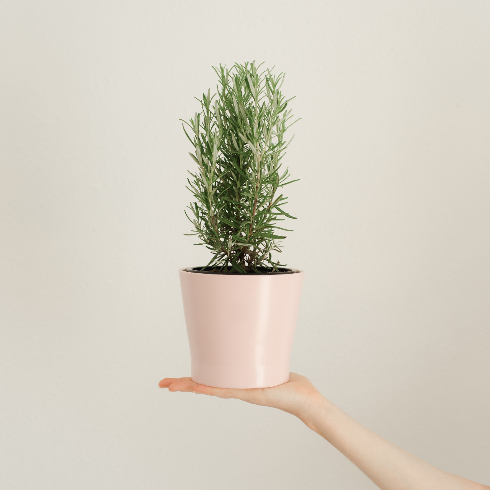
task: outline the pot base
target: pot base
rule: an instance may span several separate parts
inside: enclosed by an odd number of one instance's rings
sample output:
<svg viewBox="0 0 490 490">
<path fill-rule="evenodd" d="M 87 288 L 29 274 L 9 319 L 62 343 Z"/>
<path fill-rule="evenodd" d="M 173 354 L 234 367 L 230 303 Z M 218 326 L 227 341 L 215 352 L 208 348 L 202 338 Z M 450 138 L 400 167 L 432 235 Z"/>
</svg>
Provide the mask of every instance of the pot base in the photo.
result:
<svg viewBox="0 0 490 490">
<path fill-rule="evenodd" d="M 191 378 L 194 382 L 212 387 L 223 388 L 245 389 L 274 387 L 285 383 L 289 381 L 289 366 L 279 365 L 233 366 L 228 366 L 198 363 L 193 361 L 191 365 Z"/>
</svg>

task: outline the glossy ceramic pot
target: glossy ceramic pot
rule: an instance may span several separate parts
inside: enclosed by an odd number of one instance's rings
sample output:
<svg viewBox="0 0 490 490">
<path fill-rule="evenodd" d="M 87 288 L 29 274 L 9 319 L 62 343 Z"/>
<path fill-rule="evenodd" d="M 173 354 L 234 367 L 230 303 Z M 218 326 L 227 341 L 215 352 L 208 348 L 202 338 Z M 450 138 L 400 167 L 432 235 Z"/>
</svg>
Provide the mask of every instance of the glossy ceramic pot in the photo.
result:
<svg viewBox="0 0 490 490">
<path fill-rule="evenodd" d="M 222 274 L 190 272 L 191 267 L 179 270 L 185 318 L 191 355 L 191 377 L 195 382 L 215 387 L 240 388 L 270 387 L 285 383 L 289 380 L 289 361 L 300 301 L 304 272 L 294 269 L 292 273 L 272 274 Z"/>
</svg>

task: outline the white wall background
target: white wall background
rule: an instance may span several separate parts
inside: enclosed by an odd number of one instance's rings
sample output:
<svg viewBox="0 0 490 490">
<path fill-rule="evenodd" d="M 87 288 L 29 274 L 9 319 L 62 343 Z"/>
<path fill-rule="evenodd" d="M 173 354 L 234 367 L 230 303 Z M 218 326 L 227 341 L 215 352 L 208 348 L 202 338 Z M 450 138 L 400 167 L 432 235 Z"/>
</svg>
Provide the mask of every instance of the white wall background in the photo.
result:
<svg viewBox="0 0 490 490">
<path fill-rule="evenodd" d="M 217 85 L 212 65 L 256 60 L 287 74 L 284 89 L 301 121 L 294 126 L 295 138 L 285 160 L 300 182 L 291 186 L 289 210 L 300 217 L 284 244 L 283 260 L 307 273 L 290 368 L 309 377 L 330 400 L 368 427 L 438 467 L 490 485 L 490 2 L 483 0 L 393 1 L 106 1 L 2 0 L 0 7 L 0 377 L 0 487 L 11 490 L 127 490 L 371 489 L 375 486 L 345 458 L 289 414 L 243 403 L 160 391 L 156 385 L 162 377 L 189 375 L 189 356 L 177 272 L 179 267 L 203 264 L 209 257 L 201 247 L 193 247 L 183 209 L 191 197 L 184 187 L 190 149 L 178 119 L 191 117 L 199 104 L 192 98 Z"/>
</svg>

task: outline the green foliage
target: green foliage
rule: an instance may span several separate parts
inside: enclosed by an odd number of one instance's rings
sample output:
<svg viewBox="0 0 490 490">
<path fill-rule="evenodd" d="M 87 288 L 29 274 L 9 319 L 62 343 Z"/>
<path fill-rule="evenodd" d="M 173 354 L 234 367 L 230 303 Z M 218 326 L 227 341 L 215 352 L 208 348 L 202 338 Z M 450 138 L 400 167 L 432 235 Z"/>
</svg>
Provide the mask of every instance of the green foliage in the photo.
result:
<svg viewBox="0 0 490 490">
<path fill-rule="evenodd" d="M 231 70 L 213 67 L 219 79 L 217 93 L 211 96 L 210 90 L 199 100 L 202 110 L 189 121 L 183 121 L 190 129 L 189 133 L 183 128 L 194 149 L 190 155 L 198 167 L 188 180 L 188 188 L 196 199 L 188 207 L 191 213 L 185 213 L 194 226 L 194 233 L 201 241 L 195 245 L 204 245 L 214 254 L 208 266 L 214 266 L 224 272 L 258 273 L 258 267 L 276 270 L 281 264 L 272 260 L 272 251 L 281 252 L 279 241 L 286 238 L 281 231 L 291 231 L 276 224 L 286 218 L 297 219 L 282 210 L 288 199 L 281 193 L 281 188 L 295 180 L 289 180 L 288 168 L 280 175 L 281 161 L 290 142 L 284 141 L 284 135 L 288 127 L 287 122 L 292 117 L 287 107 L 290 99 L 286 100 L 280 90 L 284 80 L 284 74 L 275 75 L 268 69 L 260 73 L 254 62 L 234 65 Z"/>
</svg>

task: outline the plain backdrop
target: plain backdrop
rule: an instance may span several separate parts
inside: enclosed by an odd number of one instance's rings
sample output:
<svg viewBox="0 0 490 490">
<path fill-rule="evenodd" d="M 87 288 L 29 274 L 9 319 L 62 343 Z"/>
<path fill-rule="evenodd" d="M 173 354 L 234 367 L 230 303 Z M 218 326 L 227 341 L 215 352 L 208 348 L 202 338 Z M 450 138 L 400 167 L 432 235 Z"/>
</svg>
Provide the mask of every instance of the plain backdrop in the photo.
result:
<svg viewBox="0 0 490 490">
<path fill-rule="evenodd" d="M 376 488 L 353 464 L 295 418 L 283 412 L 236 401 L 169 393 L 156 387 L 160 378 L 189 375 L 190 363 L 177 269 L 204 264 L 210 259 L 204 247 L 195 247 L 183 210 L 192 197 L 185 187 L 187 170 L 194 168 L 179 118 L 190 119 L 200 105 L 194 98 L 218 84 L 212 66 L 253 60 L 286 75 L 283 89 L 299 122 L 289 132 L 296 135 L 284 160 L 297 183 L 288 186 L 288 211 L 298 218 L 284 243 L 283 262 L 307 271 L 290 368 L 309 377 L 326 397 L 367 427 L 441 469 L 490 485 L 490 4 L 487 0 L 389 1 L 114 1 L 0 0 L 0 487 L 10 490 L 126 490 L 371 489 Z"/>
</svg>

